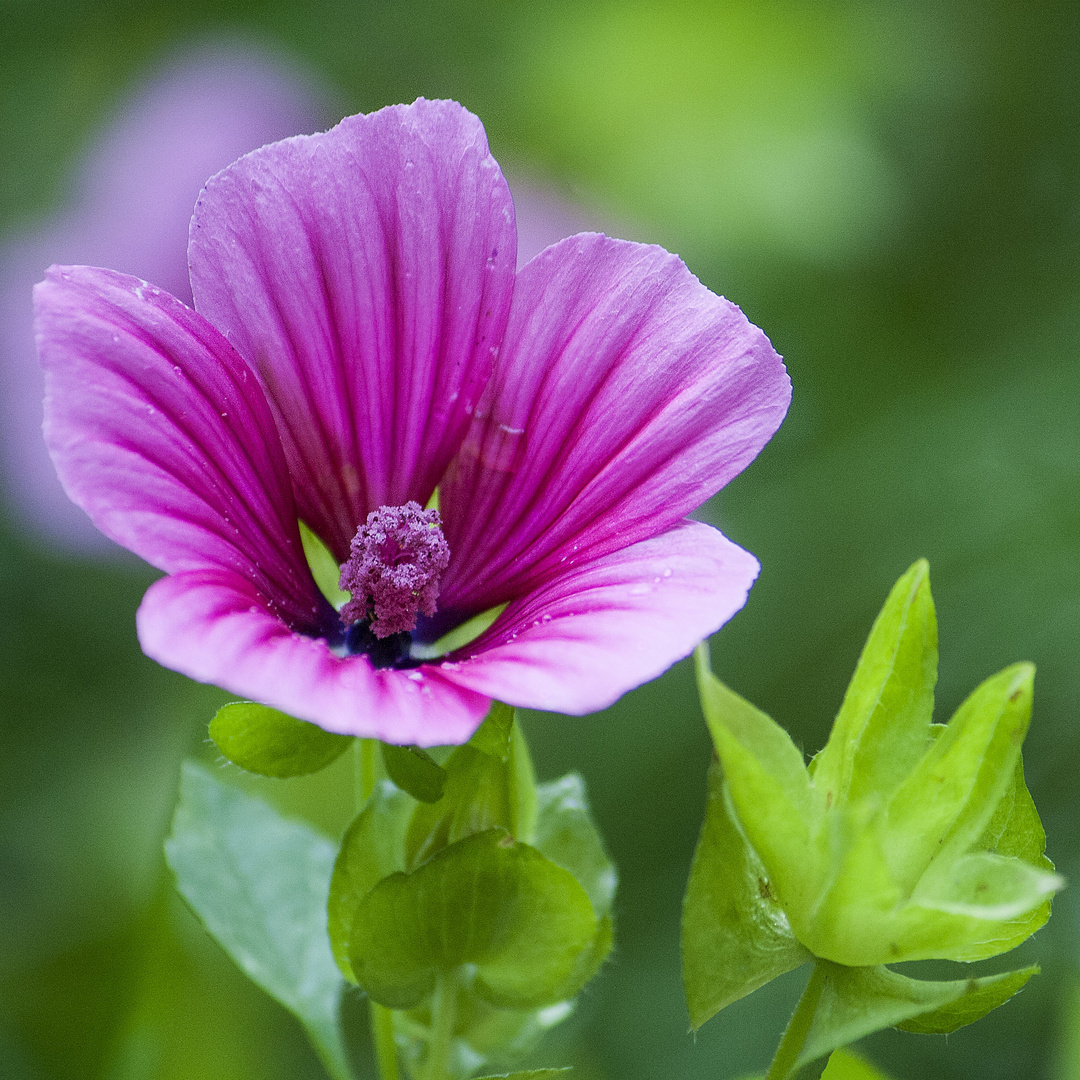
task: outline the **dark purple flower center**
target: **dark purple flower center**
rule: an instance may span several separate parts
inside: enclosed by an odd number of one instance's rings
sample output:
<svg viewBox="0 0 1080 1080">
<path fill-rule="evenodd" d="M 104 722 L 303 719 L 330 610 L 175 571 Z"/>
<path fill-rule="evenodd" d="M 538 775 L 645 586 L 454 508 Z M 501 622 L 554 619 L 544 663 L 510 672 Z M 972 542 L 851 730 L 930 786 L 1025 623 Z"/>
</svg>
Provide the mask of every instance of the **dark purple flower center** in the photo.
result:
<svg viewBox="0 0 1080 1080">
<path fill-rule="evenodd" d="M 441 577 L 448 564 L 450 551 L 441 529 L 441 520 L 438 510 L 425 510 L 413 500 L 401 506 L 383 506 L 371 512 L 351 542 L 350 557 L 341 570 L 340 587 L 352 596 L 339 613 L 346 630 L 346 651 L 367 654 L 376 666 L 397 666 L 408 657 L 410 637 L 420 614 L 431 617 L 435 612 Z"/>
</svg>

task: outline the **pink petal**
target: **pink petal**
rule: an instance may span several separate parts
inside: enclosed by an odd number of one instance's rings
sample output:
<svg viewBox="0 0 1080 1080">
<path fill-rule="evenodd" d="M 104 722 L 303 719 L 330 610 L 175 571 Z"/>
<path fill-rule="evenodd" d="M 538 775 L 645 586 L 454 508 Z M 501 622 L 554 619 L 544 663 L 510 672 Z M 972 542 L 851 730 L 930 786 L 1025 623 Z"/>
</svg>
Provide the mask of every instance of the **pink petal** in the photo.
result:
<svg viewBox="0 0 1080 1080">
<path fill-rule="evenodd" d="M 165 292 L 127 275 L 89 267 L 53 267 L 35 291 L 38 350 L 46 373 L 45 437 L 65 490 L 106 535 L 169 574 L 208 567 L 225 568 L 245 576 L 291 625 L 313 631 L 335 616 L 315 586 L 303 555 L 286 465 L 272 417 L 255 378 L 240 357 L 204 319 Z"/>
<path fill-rule="evenodd" d="M 278 423 L 294 480 L 299 513 L 343 562 L 357 527 L 378 505 L 424 504 L 457 450 L 503 334 L 513 288 L 516 245 L 511 197 L 477 118 L 455 103 L 421 101 L 348 118 L 330 132 L 275 143 L 243 158 L 208 183 L 193 217 L 189 253 L 195 303 L 260 373 Z"/>
<path fill-rule="evenodd" d="M 441 669 L 463 686 L 517 706 L 579 715 L 605 708 L 630 689 L 655 678 L 717 629 L 742 607 L 759 568 L 756 559 L 707 525 L 683 521 L 659 536 L 577 566 L 510 604 L 486 634 L 451 656 Z"/>
<path fill-rule="evenodd" d="M 552 574 L 666 531 L 718 490 L 753 459 L 781 423 L 790 398 L 790 384 L 781 361 L 762 332 L 749 323 L 737 307 L 703 287 L 678 258 L 658 248 L 585 233 L 548 248 L 519 273 L 509 324 L 494 376 L 461 451 L 440 489 L 442 515 L 453 558 L 443 583 L 440 607 L 463 615 L 503 602 Z"/>
<path fill-rule="evenodd" d="M 200 570 L 164 578 L 150 587 L 139 610 L 137 622 L 140 641 L 147 656 L 196 680 L 212 683 L 244 697 L 255 699 L 336 732 L 424 746 L 464 742 L 471 734 L 490 707 L 489 699 L 449 680 L 437 667 L 425 666 L 412 670 L 374 669 L 364 656 L 339 658 L 331 652 L 325 641 L 290 632 L 243 577 L 229 570 Z"/>
</svg>

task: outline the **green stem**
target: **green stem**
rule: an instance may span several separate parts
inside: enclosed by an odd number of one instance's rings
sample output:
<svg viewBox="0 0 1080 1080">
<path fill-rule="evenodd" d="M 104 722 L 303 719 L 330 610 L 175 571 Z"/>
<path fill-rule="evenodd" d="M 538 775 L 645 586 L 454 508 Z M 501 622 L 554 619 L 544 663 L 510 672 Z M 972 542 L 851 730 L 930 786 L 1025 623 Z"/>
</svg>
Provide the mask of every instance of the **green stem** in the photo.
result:
<svg viewBox="0 0 1080 1080">
<path fill-rule="evenodd" d="M 393 1017 L 393 1011 L 370 1000 L 370 1017 L 372 1034 L 379 1072 L 379 1080 L 399 1080 Z"/>
<path fill-rule="evenodd" d="M 370 1024 L 379 1073 L 379 1080 L 399 1080 L 399 1076 L 394 1029 L 393 1011 L 370 1000 Z M 375 739 L 357 738 L 354 744 L 354 774 L 356 809 L 359 814 L 374 792 L 377 776 L 377 762 L 376 757 L 379 752 L 379 743 Z"/>
<path fill-rule="evenodd" d="M 450 1057 L 456 1019 L 457 989 L 455 974 L 443 972 L 438 975 L 431 1006 L 432 1016 L 427 1058 L 423 1080 L 448 1080 Z"/>
<path fill-rule="evenodd" d="M 365 738 L 357 738 L 354 744 L 354 770 L 356 809 L 359 814 L 374 791 L 377 775 L 377 767 L 376 756 L 380 750 L 378 740 Z"/>
<path fill-rule="evenodd" d="M 815 961 L 809 981 L 785 1031 L 764 1080 L 784 1080 L 791 1075 L 804 1046 L 818 1008 L 826 980 L 826 967 L 821 961 Z"/>
</svg>

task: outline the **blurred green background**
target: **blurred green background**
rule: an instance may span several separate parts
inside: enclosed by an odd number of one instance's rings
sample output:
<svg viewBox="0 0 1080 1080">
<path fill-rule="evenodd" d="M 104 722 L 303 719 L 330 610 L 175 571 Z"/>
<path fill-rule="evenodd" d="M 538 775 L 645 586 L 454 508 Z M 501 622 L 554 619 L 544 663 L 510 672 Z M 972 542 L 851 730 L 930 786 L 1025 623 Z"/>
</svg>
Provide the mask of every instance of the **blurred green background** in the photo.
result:
<svg viewBox="0 0 1080 1080">
<path fill-rule="evenodd" d="M 137 81 L 185 44 L 226 31 L 284 52 L 312 71 L 338 115 L 422 96 L 453 96 L 481 115 L 499 161 L 547 178 L 587 212 L 680 253 L 705 283 L 739 303 L 785 356 L 795 387 L 790 417 L 760 459 L 702 512 L 764 565 L 746 609 L 713 640 L 717 674 L 786 725 L 809 752 L 820 747 L 871 622 L 891 583 L 917 556 L 929 556 L 941 627 L 940 720 L 985 676 L 1019 658 L 1037 663 L 1036 712 L 1024 759 L 1055 862 L 1068 878 L 1080 878 L 1080 128 L 1080 9 L 1073 0 L 851 0 L 416 2 L 405 0 L 111 0 L 0 0 L 0 235 L 43 219 L 65 200 L 69 179 L 97 127 Z M 138 651 L 132 615 L 152 573 L 127 562 L 94 562 L 47 552 L 41 543 L 0 522 L 0 1075 L 14 1080 L 319 1078 L 320 1071 L 295 1022 L 242 978 L 172 896 L 159 855 L 182 755 L 210 753 L 204 727 L 222 695 L 157 668 Z M 720 1080 L 764 1066 L 799 988 L 790 976 L 730 1008 L 691 1038 L 681 997 L 677 943 L 680 901 L 702 811 L 709 746 L 685 663 L 595 718 L 526 718 L 541 777 L 581 770 L 621 876 L 617 953 L 541 1060 L 578 1063 L 581 1080 Z M 1080 894 L 1066 890 L 1048 927 L 1020 951 L 1044 973 L 1000 1013 L 947 1039 L 884 1032 L 863 1048 L 898 1078 L 1080 1078 Z M 302 782 L 258 789 L 332 830 L 343 826 L 349 778 L 331 775 L 329 797 Z"/>
</svg>

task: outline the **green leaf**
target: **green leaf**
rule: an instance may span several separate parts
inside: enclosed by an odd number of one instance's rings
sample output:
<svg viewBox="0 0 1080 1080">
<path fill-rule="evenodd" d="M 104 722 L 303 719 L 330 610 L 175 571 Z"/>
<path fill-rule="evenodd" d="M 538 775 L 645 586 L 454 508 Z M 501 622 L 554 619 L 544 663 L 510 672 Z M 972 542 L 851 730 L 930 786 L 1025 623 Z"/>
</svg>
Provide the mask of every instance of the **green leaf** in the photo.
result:
<svg viewBox="0 0 1080 1080">
<path fill-rule="evenodd" d="M 351 745 L 352 737 L 330 733 L 313 724 L 299 720 L 279 711 L 257 703 L 244 701 L 228 704 L 219 709 L 209 726 L 209 734 L 220 751 L 229 761 L 248 771 L 269 777 L 284 778 L 305 775 L 319 771 L 337 759 Z"/>
<path fill-rule="evenodd" d="M 446 781 L 442 798 L 436 802 L 417 806 L 408 831 L 406 844 L 407 868 L 414 868 L 443 848 L 468 836 L 494 828 L 504 828 L 516 838 L 530 841 L 535 830 L 536 814 L 536 791 L 535 774 L 524 738 L 508 707 L 497 705 L 468 743 L 455 749 L 444 766 Z"/>
<path fill-rule="evenodd" d="M 1053 871 L 1054 865 L 1045 855 L 1045 833 L 1035 805 L 1026 785 L 1022 756 L 1018 756 L 1012 784 L 1005 792 L 983 834 L 975 844 L 973 850 L 1015 857 L 1041 869 Z"/>
<path fill-rule="evenodd" d="M 729 787 L 733 805 L 746 836 L 768 870 L 772 881 L 787 907 L 809 907 L 815 896 L 822 871 L 817 858 L 817 835 L 822 809 L 813 793 L 802 753 L 781 727 L 718 680 L 710 670 L 706 644 L 695 650 L 697 680 L 702 708 Z"/>
<path fill-rule="evenodd" d="M 898 786 L 926 750 L 933 709 L 938 659 L 936 618 L 929 582 L 929 568 L 926 560 L 919 560 L 897 581 L 873 625 L 824 750 L 816 756 L 812 768 L 815 784 L 824 794 L 827 804 L 886 796 Z"/>
<path fill-rule="evenodd" d="M 324 596 L 336 610 L 340 610 L 352 595 L 339 587 L 340 567 L 326 545 L 302 520 L 298 522 L 305 557 L 317 585 Z"/>
<path fill-rule="evenodd" d="M 336 1080 L 348 1080 L 351 1076 L 338 1019 L 344 983 L 335 965 L 327 939 L 325 907 L 336 846 L 305 825 L 284 819 L 272 808 L 216 779 L 207 769 L 186 761 L 182 768 L 179 803 L 165 848 L 167 862 L 176 877 L 178 890 L 217 941 L 251 979 L 300 1019 L 328 1070 Z"/>
<path fill-rule="evenodd" d="M 706 816 L 693 860 L 682 914 L 682 957 L 684 986 L 692 1029 L 696 1029 L 723 1008 L 776 977 L 813 958 L 793 936 L 785 913 L 776 900 L 765 868 L 740 831 L 726 792 L 722 767 L 715 762 L 709 769 Z"/>
<path fill-rule="evenodd" d="M 399 746 L 383 743 L 382 748 L 383 761 L 388 775 L 395 784 L 421 802 L 436 803 L 443 796 L 446 780 L 446 771 L 425 751 L 415 746 Z"/>
<path fill-rule="evenodd" d="M 571 774 L 542 785 L 537 790 L 538 818 L 533 845 L 550 860 L 573 874 L 588 896 L 597 916 L 602 918 L 610 912 L 617 885 L 617 872 L 605 850 L 599 833 L 591 818 L 584 783 L 579 775 Z"/>
<path fill-rule="evenodd" d="M 832 1052 L 820 1080 L 889 1080 L 888 1076 L 860 1056 L 845 1047 Z"/>
<path fill-rule="evenodd" d="M 881 966 L 852 968 L 818 960 L 825 967 L 825 983 L 815 1016 L 797 1066 L 801 1066 L 886 1027 L 900 1026 L 913 1031 L 919 1017 L 934 1031 L 953 1030 L 980 1017 L 1012 996 L 1034 972 L 1030 969 L 982 978 L 953 981 L 926 981 L 911 979 Z"/>
<path fill-rule="evenodd" d="M 406 793 L 390 782 L 383 781 L 376 787 L 364 808 L 346 832 L 334 864 L 327 906 L 327 926 L 334 958 L 343 975 L 352 982 L 356 981 L 348 956 L 353 920 L 361 899 L 384 878 L 405 869 L 404 856 L 405 833 L 415 804 Z"/>
<path fill-rule="evenodd" d="M 970 989 L 952 1002 L 934 1011 L 920 1015 L 897 1025 L 901 1030 L 918 1033 L 949 1033 L 978 1020 L 994 1009 L 1003 1004 L 1020 991 L 1032 976 L 1039 973 L 1040 969 L 1036 964 L 1025 968 L 981 979 L 969 980 Z"/>
<path fill-rule="evenodd" d="M 587 895 L 571 874 L 527 845 L 513 840 L 504 830 L 492 829 L 447 846 L 410 874 L 399 873 L 385 879 L 363 898 L 355 915 L 349 958 L 359 983 L 375 1001 L 392 1008 L 407 1009 L 416 1006 L 433 990 L 437 970 L 449 971 L 468 963 L 476 965 L 475 991 L 484 999 L 502 1008 L 535 1008 L 571 997 L 580 989 L 579 966 L 581 955 L 593 945 L 599 925 Z"/>
</svg>

